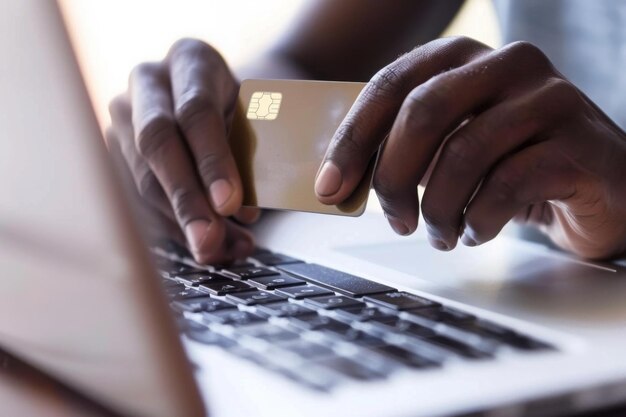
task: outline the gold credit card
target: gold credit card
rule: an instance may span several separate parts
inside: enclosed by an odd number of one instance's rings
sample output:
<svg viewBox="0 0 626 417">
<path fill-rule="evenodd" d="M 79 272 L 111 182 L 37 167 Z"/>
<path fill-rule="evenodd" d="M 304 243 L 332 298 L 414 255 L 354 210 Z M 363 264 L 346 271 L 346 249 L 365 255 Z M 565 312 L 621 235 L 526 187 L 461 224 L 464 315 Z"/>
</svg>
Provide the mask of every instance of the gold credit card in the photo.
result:
<svg viewBox="0 0 626 417">
<path fill-rule="evenodd" d="M 344 202 L 335 206 L 322 204 L 317 200 L 314 190 L 315 177 L 331 139 L 366 83 L 287 80 L 244 80 L 241 84 L 238 103 L 229 137 L 229 142 L 241 176 L 244 192 L 244 206 L 355 216 L 362 214 L 365 208 L 369 192 L 374 164 L 374 157 L 365 176 L 353 194 Z"/>
</svg>

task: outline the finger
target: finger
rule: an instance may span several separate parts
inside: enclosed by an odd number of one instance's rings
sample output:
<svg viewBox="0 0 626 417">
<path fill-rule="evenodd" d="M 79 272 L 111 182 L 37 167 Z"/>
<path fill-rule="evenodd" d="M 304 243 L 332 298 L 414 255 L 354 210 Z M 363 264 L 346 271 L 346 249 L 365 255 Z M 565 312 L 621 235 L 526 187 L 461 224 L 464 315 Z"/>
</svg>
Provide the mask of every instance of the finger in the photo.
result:
<svg viewBox="0 0 626 417">
<path fill-rule="evenodd" d="M 245 228 L 236 224 L 229 220 L 225 220 L 225 236 L 224 241 L 219 249 L 209 254 L 206 258 L 206 263 L 213 264 L 222 264 L 231 262 L 238 259 L 244 259 L 252 254 L 254 247 L 254 240 L 252 234 Z"/>
<path fill-rule="evenodd" d="M 227 141 L 226 132 L 226 121 L 233 112 L 237 97 L 238 87 L 232 75 L 219 53 L 205 43 L 194 40 L 181 40 L 174 45 L 167 58 L 169 66 L 176 119 L 191 150 L 199 176 L 215 211 L 223 216 L 234 215 L 241 206 L 243 194 L 240 178 Z"/>
<path fill-rule="evenodd" d="M 132 110 L 129 98 L 125 95 L 120 95 L 113 99 L 109 106 L 109 110 L 112 122 L 112 126 L 115 131 L 115 135 L 121 151 L 129 167 L 138 190 L 141 192 L 141 185 L 145 177 L 151 174 L 150 168 L 145 160 L 137 151 L 134 138 L 135 136 L 132 123 Z"/>
<path fill-rule="evenodd" d="M 198 262 L 203 263 L 222 245 L 224 237 L 224 223 L 212 210 L 195 173 L 189 152 L 179 134 L 173 114 L 173 105 L 169 90 L 168 75 L 160 65 L 152 64 L 142 64 L 135 69 L 131 76 L 130 88 L 132 101 L 132 116 L 135 134 L 135 142 L 140 155 L 144 157 L 163 188 L 173 209 L 178 222 L 186 237 L 195 258 Z"/>
<path fill-rule="evenodd" d="M 474 57 L 471 62 L 433 77 L 412 90 L 406 98 L 399 111 L 379 160 L 374 182 L 374 186 L 380 199 L 384 211 L 393 219 L 391 226 L 401 225 L 405 234 L 414 231 L 417 225 L 419 212 L 416 188 L 446 138 L 465 121 L 470 120 L 508 97 L 530 81 L 526 75 L 515 69 L 515 60 L 510 59 L 523 53 L 518 44 L 513 44 L 504 48 Z M 439 205 L 424 207 L 428 210 L 424 217 L 427 224 L 437 234 L 441 234 L 445 240 L 433 239 L 434 246 L 444 249 L 454 247 L 456 230 L 448 224 L 432 223 L 442 216 Z M 448 141 L 454 151 L 457 141 Z"/>
<path fill-rule="evenodd" d="M 521 225 L 529 225 L 538 227 L 542 227 L 550 225 L 554 219 L 553 206 L 548 202 L 542 202 L 537 204 L 531 204 L 521 210 L 513 217 L 513 221 Z"/>
<path fill-rule="evenodd" d="M 566 200 L 575 194 L 578 175 L 555 142 L 544 142 L 527 148 L 498 164 L 485 180 L 466 210 L 461 241 L 468 246 L 474 246 L 491 240 L 499 233 L 506 223 L 527 206 L 554 200 Z"/>
<path fill-rule="evenodd" d="M 184 238 L 172 215 L 163 215 L 160 210 L 155 210 L 154 206 L 139 194 L 137 189 L 132 182 L 132 174 L 129 166 L 121 151 L 120 142 L 114 128 L 108 128 L 105 134 L 105 139 L 111 156 L 116 166 L 117 171 L 122 179 L 122 184 L 131 200 L 141 219 L 143 230 L 151 241 L 157 241 L 164 237 L 172 238 L 180 242 L 184 242 Z"/>
<path fill-rule="evenodd" d="M 459 236 L 464 211 L 474 193 L 489 170 L 501 159 L 510 153 L 537 140 L 537 135 L 550 124 L 561 111 L 559 106 L 553 106 L 552 88 L 549 86 L 524 95 L 498 103 L 469 121 L 450 135 L 439 149 L 439 155 L 425 190 L 421 207 L 432 245 L 440 250 L 449 250 L 455 247 Z"/>
<path fill-rule="evenodd" d="M 489 50 L 483 44 L 465 38 L 441 39 L 429 43 L 401 57 L 377 73 L 365 87 L 336 132 L 332 139 L 317 176 L 315 188 L 318 199 L 324 204 L 338 204 L 349 196 L 360 182 L 372 156 L 386 136 L 406 95 L 415 87 L 440 72 L 463 65 L 471 56 Z"/>
<path fill-rule="evenodd" d="M 171 207 L 164 192 L 158 181 L 152 172 L 147 162 L 138 152 L 135 145 L 134 134 L 132 123 L 132 111 L 129 99 L 126 95 L 120 95 L 110 102 L 109 109 L 112 122 L 112 128 L 115 133 L 110 135 L 111 141 L 116 143 L 121 155 L 126 162 L 126 166 L 129 171 L 129 176 L 134 182 L 140 198 L 163 215 L 169 219 L 175 220 Z"/>
<path fill-rule="evenodd" d="M 261 214 L 261 210 L 255 207 L 241 207 L 238 211 L 234 216 L 235 219 L 241 223 L 247 225 L 255 223 L 260 218 Z"/>
</svg>

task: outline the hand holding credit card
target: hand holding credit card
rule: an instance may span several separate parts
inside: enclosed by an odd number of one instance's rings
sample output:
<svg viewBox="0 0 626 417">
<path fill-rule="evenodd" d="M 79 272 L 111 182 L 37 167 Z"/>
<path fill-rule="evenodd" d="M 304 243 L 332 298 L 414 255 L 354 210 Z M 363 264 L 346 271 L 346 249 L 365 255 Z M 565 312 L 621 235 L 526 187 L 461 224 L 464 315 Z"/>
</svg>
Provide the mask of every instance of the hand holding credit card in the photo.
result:
<svg viewBox="0 0 626 417">
<path fill-rule="evenodd" d="M 241 85 L 238 102 L 229 138 L 230 147 L 240 173 L 244 193 L 243 206 L 354 216 L 362 214 L 367 203 L 375 159 L 371 163 L 359 186 L 347 200 L 338 205 L 325 205 L 318 201 L 314 189 L 316 175 L 332 137 L 366 83 L 289 80 L 244 80 Z"/>
</svg>

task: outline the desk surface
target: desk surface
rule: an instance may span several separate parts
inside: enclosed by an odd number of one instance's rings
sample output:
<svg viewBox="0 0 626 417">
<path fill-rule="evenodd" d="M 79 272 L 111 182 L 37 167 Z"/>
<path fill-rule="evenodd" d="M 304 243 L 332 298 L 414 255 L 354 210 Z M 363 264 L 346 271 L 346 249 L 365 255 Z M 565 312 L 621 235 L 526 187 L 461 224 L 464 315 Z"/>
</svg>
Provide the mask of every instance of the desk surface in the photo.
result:
<svg viewBox="0 0 626 417">
<path fill-rule="evenodd" d="M 0 349 L 0 416 L 11 416 L 64 417 L 109 417 L 117 415 L 84 397 L 34 368 L 17 359 Z M 626 417 L 626 406 L 598 412 L 585 414 L 577 417 Z"/>
</svg>

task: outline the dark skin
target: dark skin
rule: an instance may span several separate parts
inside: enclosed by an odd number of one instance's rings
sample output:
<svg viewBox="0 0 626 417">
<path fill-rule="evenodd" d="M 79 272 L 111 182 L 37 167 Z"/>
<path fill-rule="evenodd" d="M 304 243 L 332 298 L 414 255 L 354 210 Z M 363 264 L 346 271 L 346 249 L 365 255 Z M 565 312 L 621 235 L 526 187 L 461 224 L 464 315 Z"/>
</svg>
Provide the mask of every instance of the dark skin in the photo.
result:
<svg viewBox="0 0 626 417">
<path fill-rule="evenodd" d="M 439 39 L 400 55 L 441 32 L 462 2 L 414 1 L 383 2 L 354 0 L 338 2 L 330 0 L 314 3 L 279 45 L 268 54 L 239 72 L 241 76 L 359 80 L 371 79 L 332 140 L 316 181 L 315 192 L 324 204 L 338 204 L 348 197 L 363 175 L 367 163 L 385 139 L 373 183 L 392 229 L 405 236 L 416 230 L 420 208 L 416 190 L 419 183 L 426 186 L 421 208 L 432 246 L 443 251 L 453 249 L 459 240 L 471 247 L 493 239 L 512 217 L 540 228 L 559 246 L 587 258 L 608 258 L 626 251 L 626 135 L 571 83 L 565 80 L 537 48 L 522 42 L 494 50 L 468 38 Z M 217 52 L 198 40 L 183 40 L 174 45 L 163 62 L 139 65 L 131 74 L 129 91 L 111 103 L 113 124 L 107 137 L 127 163 L 141 195 L 163 217 L 182 231 L 198 262 L 220 262 L 248 255 L 253 248 L 252 236 L 231 218 L 247 223 L 257 219 L 258 211 L 241 208 L 241 183 L 225 139 L 237 94 L 237 81 Z"/>
</svg>

